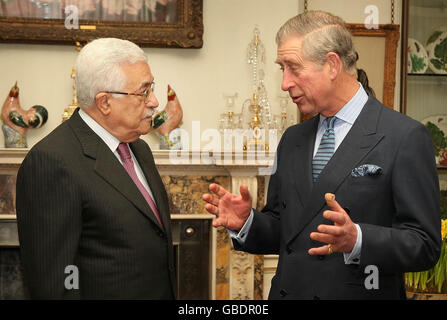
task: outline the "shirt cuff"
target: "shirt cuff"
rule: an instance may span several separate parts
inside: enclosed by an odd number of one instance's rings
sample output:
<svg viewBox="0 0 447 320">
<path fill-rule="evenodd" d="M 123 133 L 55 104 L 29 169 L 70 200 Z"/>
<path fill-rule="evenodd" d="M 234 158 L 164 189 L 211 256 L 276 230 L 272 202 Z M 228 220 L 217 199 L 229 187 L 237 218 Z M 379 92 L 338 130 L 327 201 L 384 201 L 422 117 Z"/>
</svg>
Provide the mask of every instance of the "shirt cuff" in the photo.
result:
<svg viewBox="0 0 447 320">
<path fill-rule="evenodd" d="M 357 239 L 355 245 L 353 249 L 350 253 L 344 253 L 344 258 L 345 264 L 360 264 L 361 247 L 362 243 L 362 232 L 360 227 L 357 223 L 355 225 L 357 229 Z"/>
<path fill-rule="evenodd" d="M 239 232 L 234 230 L 227 229 L 231 237 L 232 238 L 236 240 L 239 244 L 243 245 L 245 242 L 245 240 L 250 229 L 252 224 L 254 213 L 253 209 L 252 209 L 249 216 L 247 220 L 240 230 Z"/>
</svg>

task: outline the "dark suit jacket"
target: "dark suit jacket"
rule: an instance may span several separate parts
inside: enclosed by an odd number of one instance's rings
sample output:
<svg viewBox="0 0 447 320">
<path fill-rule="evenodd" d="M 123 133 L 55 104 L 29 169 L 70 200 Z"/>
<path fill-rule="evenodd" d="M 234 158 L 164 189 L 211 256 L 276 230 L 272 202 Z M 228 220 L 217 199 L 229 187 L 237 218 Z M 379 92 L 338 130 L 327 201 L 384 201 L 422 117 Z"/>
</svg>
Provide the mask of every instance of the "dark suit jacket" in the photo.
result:
<svg viewBox="0 0 447 320">
<path fill-rule="evenodd" d="M 272 281 L 269 299 L 370 299 L 396 299 L 405 297 L 403 272 L 430 269 L 437 261 L 441 252 L 439 187 L 433 148 L 429 133 L 422 124 L 384 106 L 371 96 L 351 129 L 315 183 L 311 179 L 311 165 L 319 116 L 315 117 L 302 124 L 291 127 L 284 134 L 277 150 L 277 169 L 270 179 L 266 207 L 260 212 L 255 212 L 253 223 L 243 247 L 234 241 L 235 248 L 249 252 L 279 254 L 278 269 Z M 323 211 L 328 209 L 323 196 L 326 192 L 334 193 L 339 204 L 346 208 L 353 222 L 358 224 L 363 232 L 360 265 L 345 265 L 342 253 L 335 253 L 329 256 L 309 256 L 308 250 L 325 244 L 310 240 L 310 233 L 317 230 L 318 225 L 332 223 L 322 217 Z M 374 164 L 384 169 L 381 175 L 355 178 L 350 174 L 353 169 L 364 164 Z M 379 289 L 367 290 L 364 283 L 366 277 L 365 268 L 369 265 L 377 266 L 379 273 Z"/>
<path fill-rule="evenodd" d="M 175 278 L 168 200 L 162 181 L 157 171 L 151 151 L 147 144 L 140 139 L 130 144 L 151 188 L 165 228 L 161 228 L 149 206 L 119 161 L 103 141 L 85 123 L 76 111 L 74 115 L 33 147 L 24 160 L 19 170 L 17 180 L 17 216 L 20 245 L 25 281 L 32 298 L 119 299 L 173 299 Z M 75 273 L 63 273 L 68 265 L 77 266 L 79 273 L 79 289 L 67 290 L 64 285 L 65 279 Z"/>
</svg>

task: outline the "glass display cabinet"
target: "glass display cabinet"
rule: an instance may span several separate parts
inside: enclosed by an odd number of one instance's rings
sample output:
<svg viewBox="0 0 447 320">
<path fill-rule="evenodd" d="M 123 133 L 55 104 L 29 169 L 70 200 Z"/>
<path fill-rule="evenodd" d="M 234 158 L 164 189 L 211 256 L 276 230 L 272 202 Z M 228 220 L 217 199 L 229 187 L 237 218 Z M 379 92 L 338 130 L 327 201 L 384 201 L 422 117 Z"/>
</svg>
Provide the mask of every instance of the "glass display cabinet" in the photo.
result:
<svg viewBox="0 0 447 320">
<path fill-rule="evenodd" d="M 401 62 L 401 99 L 400 104 L 401 112 L 426 125 L 431 134 L 435 151 L 441 192 L 440 202 L 441 212 L 441 219 L 447 219 L 447 0 L 403 0 Z M 445 270 L 445 257 L 440 259 L 435 267 L 427 271 L 405 274 L 407 290 L 407 297 L 413 299 L 445 299 L 447 291 L 447 283 L 445 279 L 437 276 L 442 273 L 438 270 Z M 444 240 L 442 252 L 446 250 L 446 244 Z"/>
<path fill-rule="evenodd" d="M 402 61 L 401 112 L 427 125 L 432 135 L 436 154 L 439 173 L 447 173 L 447 0 L 403 0 L 402 32 Z"/>
</svg>

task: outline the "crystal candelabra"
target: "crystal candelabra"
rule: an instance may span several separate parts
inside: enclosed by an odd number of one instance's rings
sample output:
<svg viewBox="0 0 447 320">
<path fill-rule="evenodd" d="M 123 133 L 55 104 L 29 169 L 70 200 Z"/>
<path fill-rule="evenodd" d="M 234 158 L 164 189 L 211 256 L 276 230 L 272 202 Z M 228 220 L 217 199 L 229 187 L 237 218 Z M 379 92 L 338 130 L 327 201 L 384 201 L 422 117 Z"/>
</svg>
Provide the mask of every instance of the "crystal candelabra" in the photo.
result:
<svg viewBox="0 0 447 320">
<path fill-rule="evenodd" d="M 219 129 L 222 133 L 227 129 L 234 129 L 239 127 L 240 122 L 239 120 L 241 115 L 240 114 L 236 114 L 234 113 L 234 109 L 235 101 L 238 96 L 237 92 L 233 95 L 223 94 L 223 96 L 225 100 L 225 106 L 226 112 L 221 114 L 219 121 Z"/>
<path fill-rule="evenodd" d="M 250 68 L 252 86 L 251 87 L 252 93 L 251 98 L 244 101 L 240 113 L 234 113 L 235 101 L 239 94 L 230 95 L 226 94 L 223 95 L 226 105 L 226 112 L 221 114 L 219 121 L 219 129 L 224 135 L 236 130 L 245 129 L 247 133 L 247 140 L 243 146 L 243 150 L 270 150 L 270 146 L 275 145 L 277 141 L 271 141 L 272 138 L 276 140 L 285 130 L 287 127 L 295 122 L 293 118 L 288 119 L 287 112 L 288 96 L 280 96 L 280 101 L 281 115 L 273 115 L 271 111 L 271 107 L 265 85 L 265 74 L 262 68 L 265 60 L 265 48 L 259 37 L 260 33 L 258 28 L 255 27 L 252 39 L 247 48 L 247 62 Z"/>
</svg>

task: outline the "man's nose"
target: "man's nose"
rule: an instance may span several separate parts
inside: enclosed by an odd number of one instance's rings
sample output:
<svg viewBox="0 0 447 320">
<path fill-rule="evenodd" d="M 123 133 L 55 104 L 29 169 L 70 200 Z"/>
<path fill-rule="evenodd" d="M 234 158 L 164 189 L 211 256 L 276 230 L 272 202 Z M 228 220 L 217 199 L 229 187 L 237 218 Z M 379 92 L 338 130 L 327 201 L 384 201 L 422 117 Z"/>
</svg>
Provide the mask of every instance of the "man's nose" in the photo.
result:
<svg viewBox="0 0 447 320">
<path fill-rule="evenodd" d="M 152 108 L 157 108 L 159 106 L 159 102 L 157 98 L 156 97 L 154 92 L 151 92 L 149 97 L 146 103 L 146 105 Z"/>
<path fill-rule="evenodd" d="M 291 81 L 290 73 L 288 70 L 284 70 L 283 75 L 281 86 L 281 89 L 284 91 L 288 91 L 292 86 L 293 88 L 294 84 L 292 80 Z"/>
</svg>

